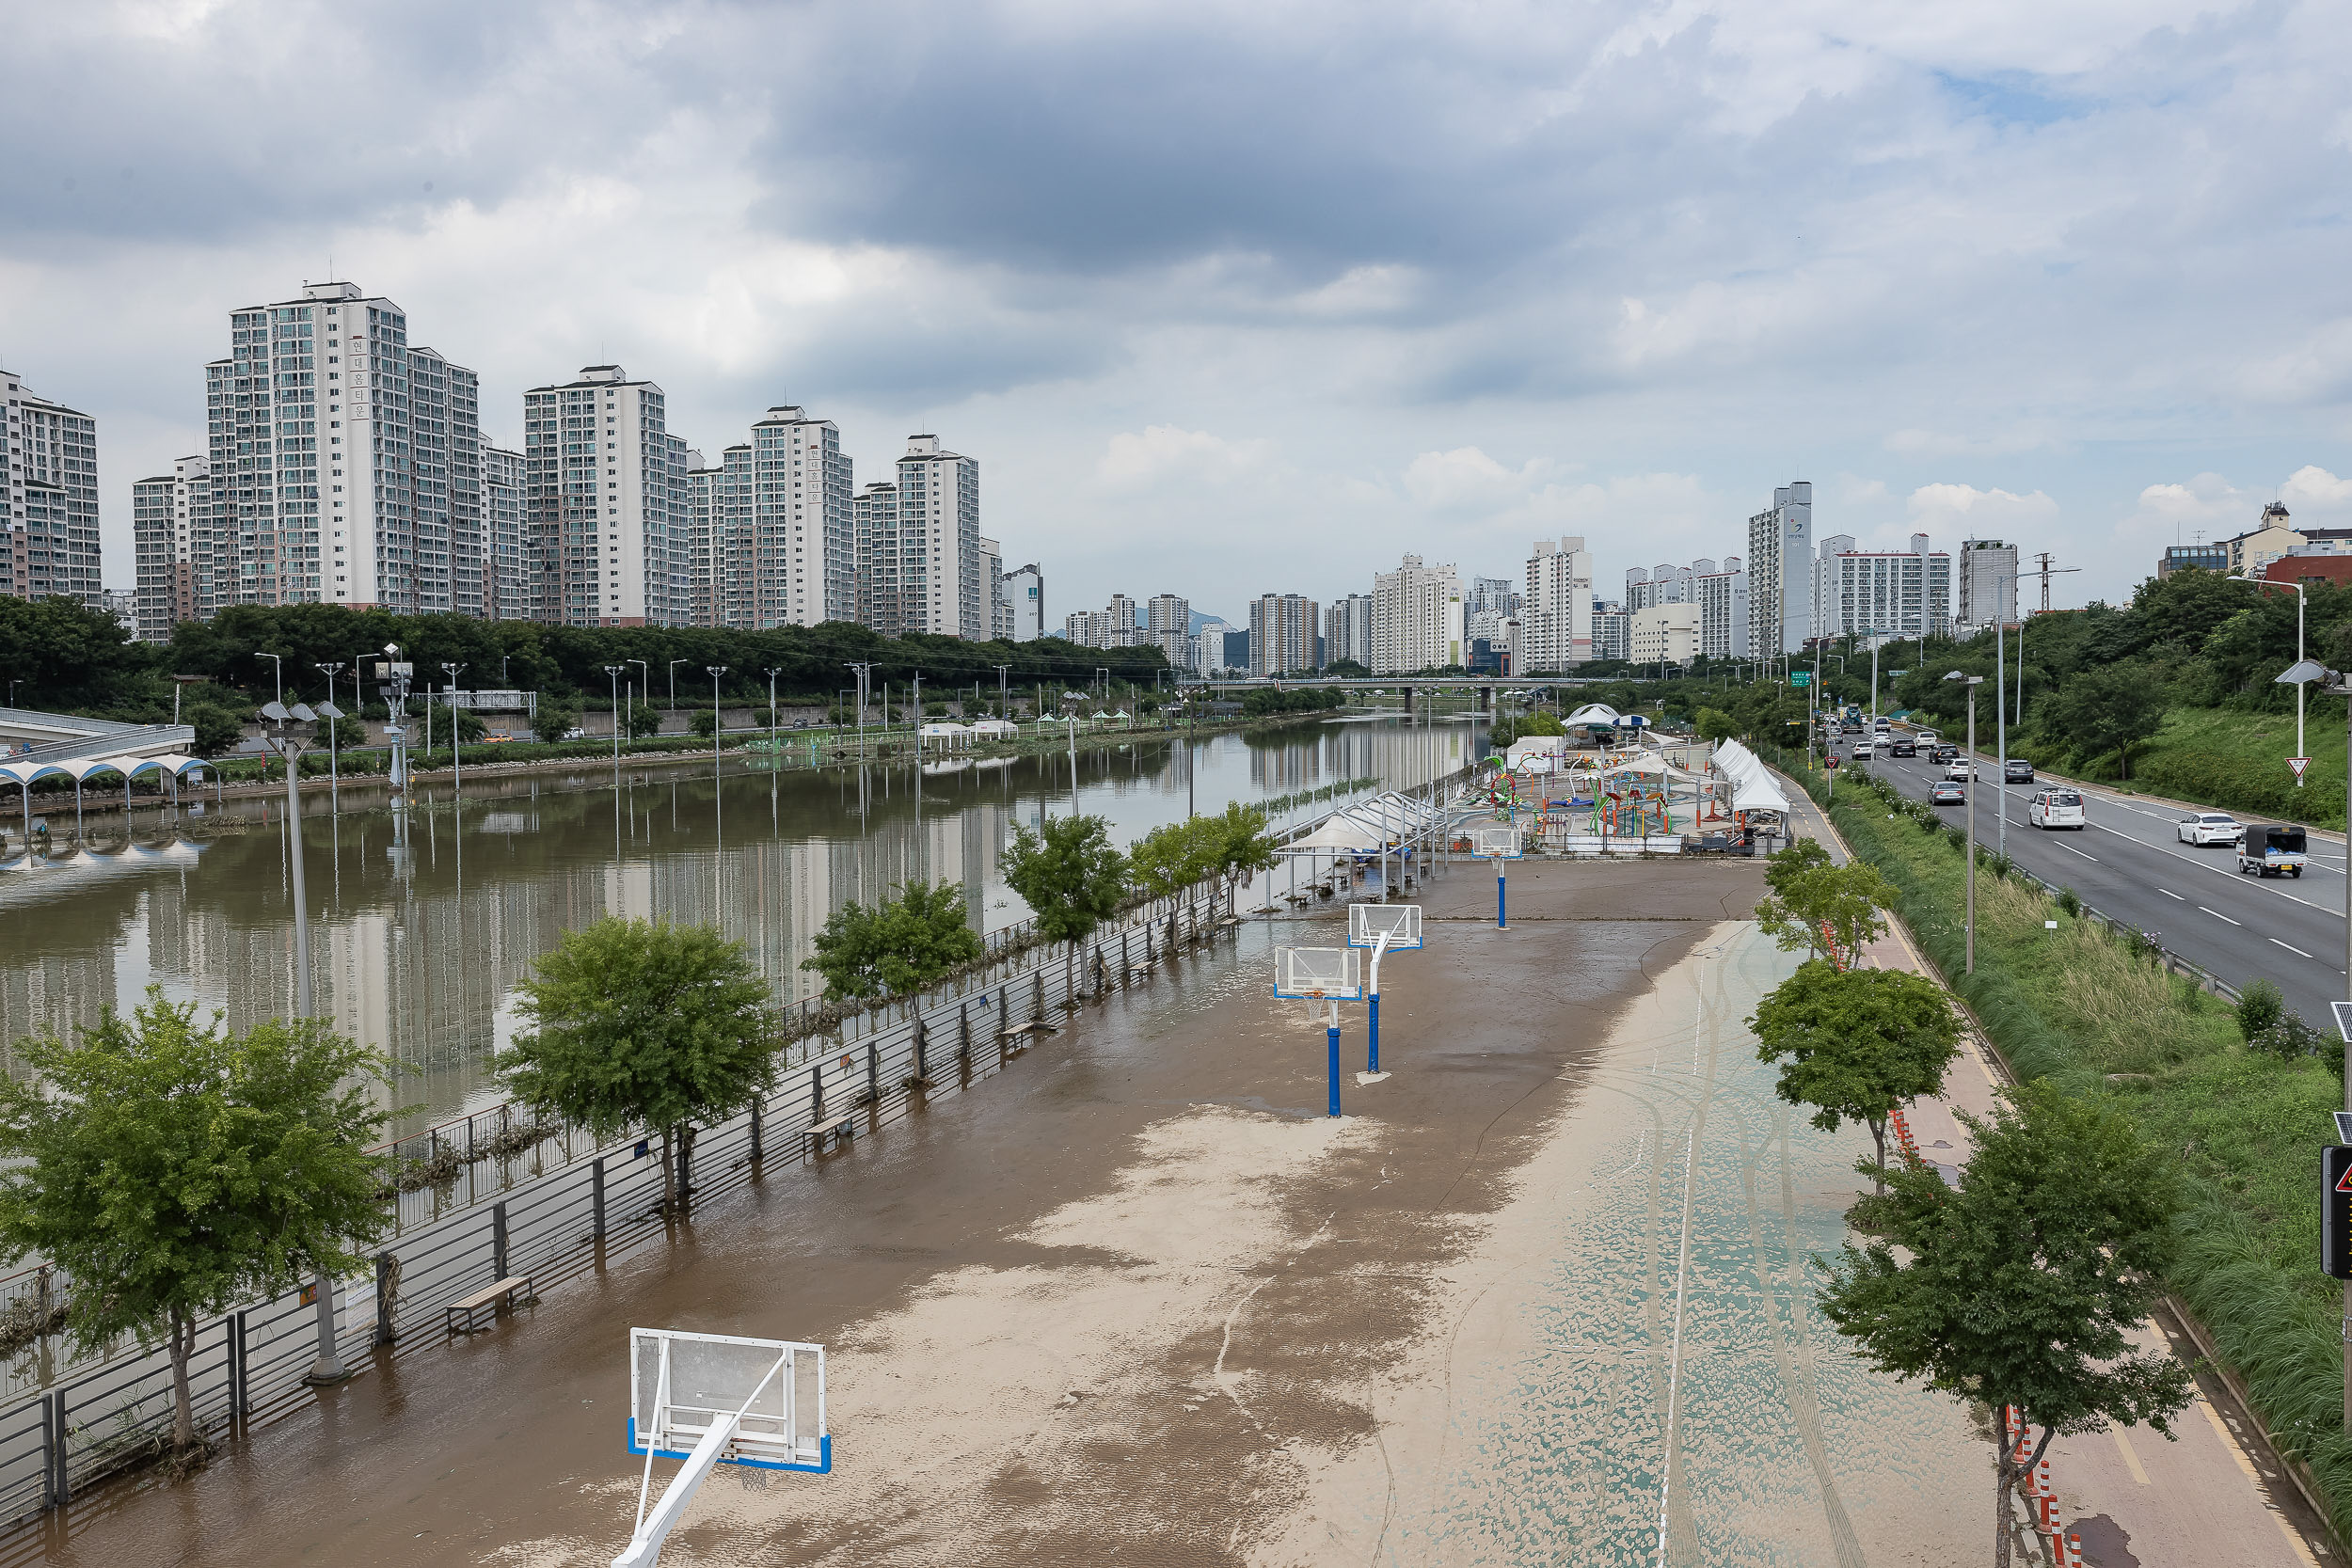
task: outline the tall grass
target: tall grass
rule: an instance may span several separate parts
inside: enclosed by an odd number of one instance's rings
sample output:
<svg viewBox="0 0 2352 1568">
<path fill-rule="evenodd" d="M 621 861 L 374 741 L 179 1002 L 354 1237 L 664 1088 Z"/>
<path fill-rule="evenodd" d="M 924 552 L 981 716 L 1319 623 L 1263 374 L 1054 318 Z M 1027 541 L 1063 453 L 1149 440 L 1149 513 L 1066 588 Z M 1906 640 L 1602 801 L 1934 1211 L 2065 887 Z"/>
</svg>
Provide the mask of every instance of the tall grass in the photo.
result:
<svg viewBox="0 0 2352 1568">
<path fill-rule="evenodd" d="M 2185 1181 L 2180 1255 L 2168 1282 L 2212 1330 L 2218 1350 L 2245 1382 L 2260 1418 L 2282 1448 L 2308 1463 L 2340 1532 L 2352 1516 L 2352 1440 L 2344 1435 L 2340 1288 L 2317 1270 L 2319 1212 L 2312 1183 L 2343 1090 L 2335 1069 L 2318 1058 L 2291 1061 L 2248 1051 L 2228 1006 L 2141 956 L 2128 938 L 2071 913 L 2032 884 L 1979 867 L 1976 974 L 1963 974 L 1963 856 L 1943 834 L 1915 826 L 1916 813 L 1877 793 L 1867 776 L 1840 781 L 1832 817 L 1851 847 L 1894 883 L 1903 919 L 2020 1074 L 2048 1078 L 2078 1093 L 2102 1097 L 2132 1117 L 2153 1144 L 2176 1154 Z"/>
</svg>

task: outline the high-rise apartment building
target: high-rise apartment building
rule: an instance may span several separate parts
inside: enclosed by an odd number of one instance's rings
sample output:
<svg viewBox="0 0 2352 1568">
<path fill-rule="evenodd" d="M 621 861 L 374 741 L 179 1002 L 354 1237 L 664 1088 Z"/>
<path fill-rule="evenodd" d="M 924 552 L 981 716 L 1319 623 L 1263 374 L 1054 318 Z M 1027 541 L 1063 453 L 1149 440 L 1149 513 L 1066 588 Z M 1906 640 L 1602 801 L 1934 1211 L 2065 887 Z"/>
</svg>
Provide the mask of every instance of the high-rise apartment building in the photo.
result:
<svg viewBox="0 0 2352 1568">
<path fill-rule="evenodd" d="M 1704 559 L 1692 563 L 1688 600 L 1700 610 L 1698 656 L 1710 658 L 1742 658 L 1751 657 L 1750 584 L 1740 557 L 1728 557 L 1718 570 L 1715 562 Z"/>
<path fill-rule="evenodd" d="M 1465 615 L 1486 613 L 1497 614 L 1506 619 L 1517 615 L 1522 607 L 1522 594 L 1512 578 L 1475 577 L 1470 581 L 1465 596 Z"/>
<path fill-rule="evenodd" d="M 1592 657 L 1595 661 L 1624 661 L 1631 658 L 1630 626 L 1633 612 L 1629 610 L 1620 603 L 1610 602 L 1597 605 L 1593 612 Z"/>
<path fill-rule="evenodd" d="M 814 419 L 800 405 L 777 405 L 752 427 L 750 536 L 746 550 L 749 626 L 753 629 L 857 619 L 857 585 L 852 464 L 840 449 L 838 427 L 831 420 Z"/>
<path fill-rule="evenodd" d="M 1957 589 L 1956 632 L 1964 637 L 1996 625 L 2009 626 L 2017 622 L 2018 546 L 1999 540 L 1969 539 L 1963 542 L 1956 561 Z"/>
<path fill-rule="evenodd" d="M 215 538 L 212 582 L 199 611 L 207 616 L 224 605 L 328 602 L 409 613 L 475 610 L 454 598 L 461 554 L 479 535 L 479 388 L 475 372 L 411 341 L 407 315 L 396 303 L 343 281 L 307 285 L 302 296 L 230 311 L 230 355 L 206 365 L 208 449 Z"/>
<path fill-rule="evenodd" d="M 1374 666 L 1374 595 L 1351 593 L 1330 602 L 1325 611 L 1325 663 L 1336 664 L 1343 660 L 1352 661 L 1369 670 Z"/>
<path fill-rule="evenodd" d="M 481 607 L 478 613 L 489 620 L 526 620 L 532 615 L 535 576 L 526 518 L 527 468 L 523 452 L 483 442 L 481 449 Z"/>
<path fill-rule="evenodd" d="M 1320 621 L 1316 602 L 1295 594 L 1267 594 L 1250 602 L 1249 669 L 1253 675 L 1276 675 L 1314 671 L 1318 666 Z"/>
<path fill-rule="evenodd" d="M 1851 536 L 1839 534 L 1820 542 L 1821 636 L 1945 636 L 1951 631 L 1952 562 L 1947 554 L 1931 551 L 1927 534 L 1915 533 L 1906 551 L 1859 551 Z"/>
<path fill-rule="evenodd" d="M 172 473 L 137 481 L 133 487 L 135 572 L 134 610 L 135 634 L 142 641 L 167 642 L 175 625 L 200 619 L 201 583 L 209 569 L 211 488 L 208 465 L 202 455 L 177 459 Z"/>
<path fill-rule="evenodd" d="M 707 564 L 689 567 L 701 578 L 690 580 L 688 594 L 692 612 L 709 617 L 695 624 L 716 626 L 752 627 L 757 583 L 761 582 L 755 515 L 752 444 L 744 441 L 725 448 L 717 466 L 690 465 L 688 480 L 690 528 L 707 526 Z"/>
<path fill-rule="evenodd" d="M 944 450 L 934 434 L 911 435 L 907 448 L 898 462 L 895 503 L 889 512 L 890 532 L 876 535 L 877 563 L 896 569 L 896 578 L 879 601 L 878 620 L 866 623 L 892 636 L 918 632 L 977 640 L 988 638 L 992 585 L 985 583 L 979 544 L 978 462 Z"/>
<path fill-rule="evenodd" d="M 66 595 L 92 610 L 102 609 L 100 519 L 94 418 L 33 393 L 15 374 L 0 368 L 0 396 L 6 403 L 5 436 L 0 438 L 0 460 L 8 464 L 0 489 L 0 593 L 29 598 Z"/>
<path fill-rule="evenodd" d="M 557 625 L 603 626 L 678 625 L 674 603 L 674 537 L 682 534 L 691 497 L 685 478 L 686 448 L 666 431 L 666 395 L 654 382 L 629 379 L 619 365 L 586 366 L 575 381 L 534 388 L 524 393 L 526 512 L 538 571 L 537 618 Z"/>
<path fill-rule="evenodd" d="M 990 640 L 1003 640 L 1009 634 L 1009 609 L 1003 595 L 1003 567 L 1001 545 L 994 539 L 982 535 L 977 540 L 977 553 L 980 564 L 980 575 L 986 602 L 986 623 L 983 636 Z"/>
<path fill-rule="evenodd" d="M 1816 624 L 1816 573 L 1811 523 L 1812 485 L 1807 481 L 1775 488 L 1772 508 L 1750 517 L 1747 559 L 1751 607 L 1751 641 L 1755 656 L 1768 657 L 1803 649 L 1807 640 L 1820 632 Z"/>
<path fill-rule="evenodd" d="M 898 485 L 892 482 L 872 482 L 853 495 L 851 512 L 853 549 L 858 565 L 856 580 L 856 619 L 860 624 L 891 636 L 902 635 L 906 627 L 901 606 L 900 546 L 898 520 Z M 926 577 L 926 561 L 912 554 L 905 564 L 919 590 Z"/>
<path fill-rule="evenodd" d="M 1463 594 L 1459 577 L 1453 565 L 1426 566 L 1420 556 L 1407 554 L 1395 572 L 1375 574 L 1372 628 L 1373 657 L 1370 667 L 1377 675 L 1465 665 Z"/>
<path fill-rule="evenodd" d="M 1000 581 L 1000 594 L 1005 606 L 1008 626 L 1004 639 L 1013 641 L 1036 641 L 1043 636 L 1044 617 L 1041 571 L 1038 563 L 1032 562 L 1004 573 Z"/>
<path fill-rule="evenodd" d="M 1702 610 L 1698 603 L 1679 600 L 1657 604 L 1629 614 L 1629 658 L 1636 664 L 1668 663 L 1686 667 L 1698 657 L 1701 645 Z"/>
<path fill-rule="evenodd" d="M 1581 536 L 1564 536 L 1557 541 L 1538 540 L 1526 564 L 1524 595 L 1520 616 L 1520 645 L 1514 673 L 1563 673 L 1592 658 L 1593 561 Z"/>
<path fill-rule="evenodd" d="M 1189 637 L 1191 630 L 1191 612 L 1188 600 L 1179 595 L 1164 594 L 1152 596 L 1146 604 L 1144 628 L 1154 641 L 1166 634 L 1177 634 Z"/>
</svg>

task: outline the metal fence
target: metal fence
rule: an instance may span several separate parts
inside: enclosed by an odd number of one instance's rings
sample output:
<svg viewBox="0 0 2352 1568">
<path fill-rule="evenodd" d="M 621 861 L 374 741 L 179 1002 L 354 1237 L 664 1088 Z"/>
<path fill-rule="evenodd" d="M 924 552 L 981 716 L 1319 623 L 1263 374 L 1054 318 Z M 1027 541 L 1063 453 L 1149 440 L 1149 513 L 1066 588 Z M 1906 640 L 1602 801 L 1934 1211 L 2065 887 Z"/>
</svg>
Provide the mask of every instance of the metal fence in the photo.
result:
<svg viewBox="0 0 2352 1568">
<path fill-rule="evenodd" d="M 829 1041 L 784 1070 L 744 1113 L 692 1132 L 674 1165 L 689 1204 L 751 1180 L 771 1164 L 799 1164 L 903 1117 L 923 1101 L 966 1090 L 997 1072 L 1061 1012 L 1138 977 L 1233 926 L 1231 894 L 1197 889 L 1153 903 L 1095 934 L 1074 955 L 1065 943 L 984 990 L 917 1007 L 850 1042 Z M 375 1259 L 373 1276 L 338 1287 L 339 1351 L 347 1363 L 379 1354 L 425 1354 L 448 1342 L 445 1309 L 499 1280 L 528 1275 L 534 1297 L 594 1267 L 606 1249 L 660 1231 L 665 1180 L 658 1133 L 593 1148 L 582 1134 L 561 1135 L 491 1160 L 469 1201 L 413 1214 L 404 1193 L 400 1230 Z M 18 1523 L 61 1504 L 103 1477 L 154 1456 L 167 1439 L 172 1417 L 170 1363 L 162 1349 L 132 1346 L 80 1370 L 51 1367 L 52 1335 L 39 1334 L 17 1351 L 13 1373 L 47 1384 L 39 1393 L 0 1407 L 0 1516 Z M 305 1376 L 316 1358 L 316 1306 L 300 1291 L 200 1324 L 189 1371 L 198 1426 L 215 1433 L 261 1425 L 306 1406 Z M 40 1269 L 0 1282 L 17 1294 L 56 1289 Z"/>
</svg>

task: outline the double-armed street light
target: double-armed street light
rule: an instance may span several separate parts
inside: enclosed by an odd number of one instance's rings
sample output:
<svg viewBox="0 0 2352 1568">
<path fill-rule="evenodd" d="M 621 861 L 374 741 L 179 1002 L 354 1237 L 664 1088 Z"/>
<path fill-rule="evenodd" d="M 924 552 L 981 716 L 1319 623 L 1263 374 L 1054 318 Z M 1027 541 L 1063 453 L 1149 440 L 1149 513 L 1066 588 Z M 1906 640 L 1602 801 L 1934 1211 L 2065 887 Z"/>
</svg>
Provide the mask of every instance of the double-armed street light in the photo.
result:
<svg viewBox="0 0 2352 1568">
<path fill-rule="evenodd" d="M 1974 937 L 1974 882 L 1976 838 L 1976 789 L 1978 761 L 1975 750 L 1975 685 L 1982 684 L 1986 677 L 1953 670 L 1943 678 L 1947 682 L 1964 683 L 1967 689 L 1967 730 L 1966 763 L 1967 784 L 1963 786 L 1966 832 L 1964 879 L 1964 972 L 1973 974 Z"/>
</svg>

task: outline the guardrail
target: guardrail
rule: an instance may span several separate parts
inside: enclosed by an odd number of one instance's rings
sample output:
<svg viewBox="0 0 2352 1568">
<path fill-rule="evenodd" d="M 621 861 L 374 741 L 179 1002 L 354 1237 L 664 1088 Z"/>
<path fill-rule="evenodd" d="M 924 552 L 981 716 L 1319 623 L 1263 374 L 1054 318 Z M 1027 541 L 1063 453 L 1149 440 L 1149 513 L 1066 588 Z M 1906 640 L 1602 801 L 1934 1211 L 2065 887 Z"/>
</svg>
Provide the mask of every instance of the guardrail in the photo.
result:
<svg viewBox="0 0 2352 1568">
<path fill-rule="evenodd" d="M 850 1048 L 836 1046 L 779 1074 L 744 1112 L 691 1132 L 678 1158 L 686 1206 L 759 1179 L 771 1164 L 798 1165 L 820 1157 L 818 1130 L 847 1115 L 838 1135 L 853 1143 L 932 1099 L 975 1088 L 1080 1003 L 1142 978 L 1184 949 L 1212 942 L 1232 923 L 1231 891 L 1194 889 L 1096 935 L 1075 953 L 1063 943 L 1038 964 L 984 992 L 921 1008 Z M 349 1366 L 380 1355 L 425 1354 L 448 1343 L 441 1309 L 493 1281 L 525 1274 L 540 1295 L 596 1267 L 616 1249 L 663 1235 L 663 1177 L 657 1132 L 588 1148 L 580 1159 L 529 1171 L 496 1196 L 405 1227 L 375 1258 L 372 1277 L 339 1285 L 339 1353 Z M 161 1350 L 130 1348 L 0 1410 L 0 1517 L 18 1524 L 160 1452 L 172 1420 L 169 1359 Z M 299 1291 L 199 1324 L 189 1377 L 199 1432 L 252 1430 L 304 1407 L 316 1348 L 314 1306 Z M 501 1174 L 527 1157 L 503 1156 Z"/>
</svg>

